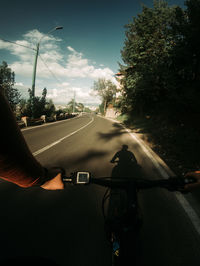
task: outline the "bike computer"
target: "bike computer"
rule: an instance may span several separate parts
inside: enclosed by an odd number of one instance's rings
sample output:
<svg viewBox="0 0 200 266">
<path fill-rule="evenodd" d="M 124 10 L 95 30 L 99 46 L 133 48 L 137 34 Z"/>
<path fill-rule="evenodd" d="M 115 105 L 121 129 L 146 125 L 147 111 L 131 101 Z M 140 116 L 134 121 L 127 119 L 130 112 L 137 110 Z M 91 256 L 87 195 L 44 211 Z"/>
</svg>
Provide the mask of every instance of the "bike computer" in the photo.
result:
<svg viewBox="0 0 200 266">
<path fill-rule="evenodd" d="M 88 172 L 77 172 L 76 177 L 76 183 L 79 184 L 88 184 L 90 180 L 90 173 Z"/>
</svg>

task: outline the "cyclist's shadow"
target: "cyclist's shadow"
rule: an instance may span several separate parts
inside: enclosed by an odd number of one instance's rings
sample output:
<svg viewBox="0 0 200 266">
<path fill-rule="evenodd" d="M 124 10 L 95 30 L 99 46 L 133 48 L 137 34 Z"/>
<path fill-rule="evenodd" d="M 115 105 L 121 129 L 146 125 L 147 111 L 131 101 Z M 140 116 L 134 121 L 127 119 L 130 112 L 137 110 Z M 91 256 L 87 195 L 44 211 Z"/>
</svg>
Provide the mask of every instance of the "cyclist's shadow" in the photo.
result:
<svg viewBox="0 0 200 266">
<path fill-rule="evenodd" d="M 141 168 L 137 161 L 135 156 L 132 152 L 128 150 L 128 146 L 126 145 L 122 145 L 122 149 L 115 153 L 115 154 L 111 160 L 110 162 L 112 163 L 116 163 L 112 170 L 111 177 L 114 178 L 138 178 L 141 176 Z"/>
<path fill-rule="evenodd" d="M 131 203 L 134 203 L 135 208 L 135 212 L 129 212 L 130 204 L 130 195 L 128 195 L 126 190 L 119 188 L 111 188 L 108 199 L 109 198 L 105 220 L 105 228 L 106 234 L 108 239 L 112 239 L 113 231 L 117 236 L 121 236 L 126 245 L 133 247 L 133 257 L 136 262 L 136 260 L 140 261 L 141 255 L 141 246 L 139 242 L 140 223 L 141 215 L 138 204 L 137 195 L 137 189 L 129 191 L 127 192 L 131 194 Z M 129 151 L 127 145 L 122 145 L 122 147 L 113 157 L 110 162 L 113 163 L 118 163 L 112 168 L 111 178 L 116 179 L 131 178 L 142 178 L 142 169 L 138 163 L 136 158 L 133 152 Z M 130 234 L 135 237 L 127 237 L 127 233 L 123 235 L 124 229 L 130 230 Z M 142 264 L 136 264 L 141 266 Z M 130 224 L 131 226 L 132 229 L 130 229 Z"/>
<path fill-rule="evenodd" d="M 117 164 L 112 168 L 111 178 L 116 179 L 131 178 L 129 179 L 140 178 L 141 176 L 141 168 L 139 164 L 138 164 L 135 156 L 132 152 L 128 150 L 128 146 L 126 145 L 122 145 L 122 149 L 115 153 L 115 154 L 111 160 L 110 162 L 112 163 L 116 163 Z M 107 206 L 107 216 L 109 219 L 113 216 L 116 211 L 116 207 L 117 208 L 119 213 L 123 212 L 126 207 L 127 201 L 127 194 L 125 190 L 118 188 L 112 188 L 110 191 L 109 198 L 109 202 Z M 133 190 L 133 192 L 135 196 L 135 200 L 137 203 L 137 192 Z"/>
</svg>

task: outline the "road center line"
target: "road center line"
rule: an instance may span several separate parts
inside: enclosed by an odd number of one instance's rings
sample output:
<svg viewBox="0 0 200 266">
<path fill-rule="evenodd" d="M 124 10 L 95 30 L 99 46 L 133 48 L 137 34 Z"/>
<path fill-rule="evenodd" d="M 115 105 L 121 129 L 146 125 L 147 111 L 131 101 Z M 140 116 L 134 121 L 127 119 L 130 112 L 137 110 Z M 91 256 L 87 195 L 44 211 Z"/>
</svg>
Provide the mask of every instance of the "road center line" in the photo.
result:
<svg viewBox="0 0 200 266">
<path fill-rule="evenodd" d="M 89 123 L 88 123 L 77 130 L 73 132 L 58 140 L 44 147 L 33 153 L 34 156 L 36 156 L 41 153 L 58 144 L 64 140 L 65 139 L 70 137 L 86 127 L 91 124 L 94 120 L 93 116 L 92 119 Z"/>
</svg>

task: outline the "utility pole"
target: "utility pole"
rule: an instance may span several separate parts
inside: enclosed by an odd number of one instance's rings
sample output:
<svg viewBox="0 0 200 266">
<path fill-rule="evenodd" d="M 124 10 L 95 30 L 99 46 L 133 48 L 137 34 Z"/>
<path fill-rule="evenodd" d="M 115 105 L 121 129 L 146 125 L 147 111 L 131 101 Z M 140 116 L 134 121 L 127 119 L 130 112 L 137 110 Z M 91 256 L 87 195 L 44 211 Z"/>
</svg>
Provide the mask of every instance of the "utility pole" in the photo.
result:
<svg viewBox="0 0 200 266">
<path fill-rule="evenodd" d="M 32 84 L 32 96 L 35 97 L 35 83 L 36 77 L 37 61 L 39 53 L 39 48 L 41 40 L 46 36 L 51 33 L 57 30 L 60 30 L 64 28 L 61 26 L 57 26 L 59 27 L 56 27 L 51 30 L 40 38 L 39 42 L 38 42 L 35 50 L 36 50 L 34 65 L 33 69 Z"/>
<path fill-rule="evenodd" d="M 73 104 L 73 108 L 72 113 L 76 112 L 75 111 L 75 92 L 74 90 L 74 95 Z"/>
<path fill-rule="evenodd" d="M 39 52 L 39 48 L 41 40 L 47 35 L 57 30 L 63 29 L 63 27 L 61 26 L 54 28 L 40 38 L 39 42 L 37 43 L 35 51 L 36 51 L 34 63 L 33 69 L 32 82 L 31 100 L 32 118 L 34 115 L 34 103 L 35 91 L 35 87 L 36 75 L 37 63 Z"/>
<path fill-rule="evenodd" d="M 36 96 L 35 95 L 35 85 L 36 75 L 37 61 L 39 53 L 39 44 L 41 43 L 38 43 L 36 48 L 36 52 L 34 64 L 33 70 L 32 81 L 32 97 Z"/>
</svg>

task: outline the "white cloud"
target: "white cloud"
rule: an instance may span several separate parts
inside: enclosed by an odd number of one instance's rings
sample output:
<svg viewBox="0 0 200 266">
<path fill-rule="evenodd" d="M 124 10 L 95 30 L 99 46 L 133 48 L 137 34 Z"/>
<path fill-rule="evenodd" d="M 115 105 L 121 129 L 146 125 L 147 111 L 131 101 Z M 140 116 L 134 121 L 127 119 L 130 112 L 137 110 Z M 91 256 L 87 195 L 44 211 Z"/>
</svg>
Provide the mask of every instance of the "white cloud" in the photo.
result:
<svg viewBox="0 0 200 266">
<path fill-rule="evenodd" d="M 11 69 L 15 72 L 16 75 L 18 75 L 26 77 L 31 77 L 31 73 L 33 72 L 33 68 L 32 64 L 31 66 L 29 62 L 25 62 L 17 61 L 19 62 L 14 62 L 14 63 L 10 65 Z"/>
<path fill-rule="evenodd" d="M 40 32 L 36 29 L 35 29 L 33 30 L 32 30 L 23 35 L 25 39 L 27 39 L 32 43 L 37 43 L 42 40 L 43 42 L 52 41 L 61 41 L 61 39 L 56 37 L 52 35 L 48 35 Z"/>
<path fill-rule="evenodd" d="M 73 47 L 69 46 L 66 47 L 64 53 L 61 49 L 60 42 L 62 40 L 52 35 L 46 35 L 36 30 L 32 30 L 23 35 L 22 40 L 16 40 L 17 45 L 11 43 L 7 43 L 0 40 L 0 49 L 5 49 L 19 59 L 9 65 L 12 69 L 15 72 L 18 86 L 22 84 L 24 77 L 27 85 L 27 78 L 30 79 L 30 85 L 27 87 L 31 87 L 32 74 L 33 70 L 33 64 L 35 56 L 35 51 L 25 48 L 24 46 L 30 47 L 32 49 L 36 49 L 36 45 L 40 40 L 40 56 L 38 57 L 37 70 L 36 87 L 40 87 L 40 90 L 47 86 L 48 90 L 48 94 L 47 97 L 51 98 L 56 102 L 62 102 L 67 99 L 70 100 L 73 96 L 73 91 L 76 91 L 78 101 L 85 103 L 93 103 L 96 95 L 91 95 L 90 88 L 83 86 L 83 80 L 87 81 L 86 83 L 92 86 L 93 80 L 100 78 L 109 79 L 116 83 L 113 72 L 110 68 L 106 67 L 102 64 L 99 67 L 95 66 L 96 64 L 92 59 L 88 59 L 84 57 L 83 53 L 76 51 Z M 55 83 L 55 76 L 60 80 L 60 82 Z"/>
<path fill-rule="evenodd" d="M 113 79 L 113 76 L 114 74 L 112 70 L 108 68 L 95 68 L 95 66 L 89 64 L 89 60 L 85 58 L 83 58 L 83 54 L 79 52 L 78 52 L 73 48 L 68 46 L 67 48 L 71 53 L 68 57 L 66 68 L 66 74 L 69 76 L 74 77 L 89 78 L 96 79 L 100 78 Z"/>
<path fill-rule="evenodd" d="M 85 87 L 71 86 L 71 84 L 66 82 L 61 83 L 63 84 L 55 84 L 56 89 L 48 89 L 47 92 L 47 98 L 52 99 L 53 99 L 54 103 L 59 104 L 66 104 L 73 98 L 75 93 L 76 102 L 80 102 L 84 104 L 92 104 L 97 105 L 100 103 L 100 99 L 98 98 L 96 94 L 92 94 L 92 90 Z"/>
<path fill-rule="evenodd" d="M 37 76 L 42 78 L 47 77 L 48 70 L 47 68 L 41 60 L 45 61 L 46 64 L 50 70 L 60 77 L 70 77 L 98 79 L 103 77 L 109 79 L 113 79 L 114 74 L 112 70 L 106 67 L 102 67 L 96 68 L 94 65 L 90 64 L 88 59 L 84 57 L 82 53 L 77 51 L 73 48 L 71 46 L 67 46 L 67 48 L 70 53 L 67 57 L 60 52 L 60 48 L 57 43 L 57 42 L 61 40 L 50 35 L 51 36 L 46 35 L 42 33 L 37 30 L 32 30 L 23 35 L 24 39 L 15 41 L 17 45 L 0 41 L 0 49 L 6 49 L 19 58 L 19 60 L 11 64 L 12 69 L 15 71 L 16 75 L 25 76 L 29 75 L 32 76 L 34 58 L 36 53 L 23 46 L 26 46 L 36 50 L 36 45 L 39 40 L 42 40 L 40 46 L 40 55 L 42 59 L 38 58 L 38 71 Z"/>
<path fill-rule="evenodd" d="M 71 46 L 68 46 L 67 49 L 72 52 L 76 52 L 75 51 Z"/>
</svg>

